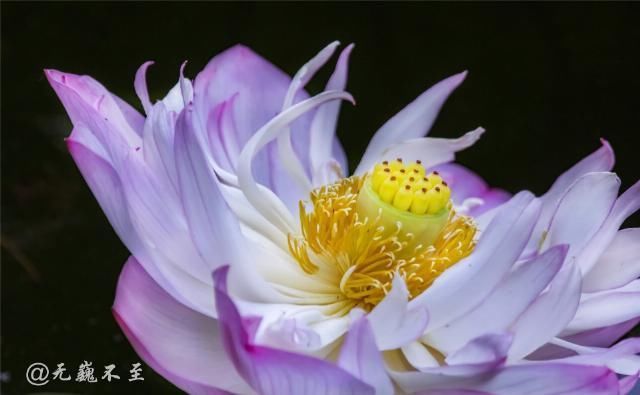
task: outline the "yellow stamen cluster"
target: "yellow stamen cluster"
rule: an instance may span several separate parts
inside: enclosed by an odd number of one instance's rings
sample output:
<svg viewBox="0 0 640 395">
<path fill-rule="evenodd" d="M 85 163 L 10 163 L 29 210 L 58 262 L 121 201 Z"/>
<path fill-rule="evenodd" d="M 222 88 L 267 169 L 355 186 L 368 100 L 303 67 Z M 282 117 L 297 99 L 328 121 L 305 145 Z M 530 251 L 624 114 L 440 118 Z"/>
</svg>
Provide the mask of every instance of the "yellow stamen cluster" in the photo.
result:
<svg viewBox="0 0 640 395">
<path fill-rule="evenodd" d="M 382 300 L 391 288 L 392 281 L 397 272 L 405 281 L 412 299 L 427 289 L 442 272 L 470 254 L 475 245 L 476 228 L 468 217 L 460 216 L 448 207 L 444 212 L 443 226 L 438 228 L 436 235 L 427 242 L 410 231 L 411 226 L 404 226 L 402 220 L 390 222 L 384 219 L 382 209 L 375 215 L 363 215 L 358 208 L 359 196 L 371 178 L 353 176 L 312 191 L 309 211 L 304 203 L 300 202 L 301 235 L 288 235 L 289 249 L 304 272 L 313 275 L 335 291 L 335 299 L 328 306 L 332 314 L 345 314 L 352 308 L 357 306 L 369 311 Z M 420 163 L 404 166 L 393 162 L 376 167 L 374 172 L 388 168 L 398 171 L 402 169 L 424 171 Z M 431 216 L 423 214 L 426 222 Z M 416 217 L 408 211 L 406 215 Z"/>
<path fill-rule="evenodd" d="M 371 185 L 374 192 L 379 196 L 381 200 L 392 205 L 398 209 L 420 215 L 437 213 L 447 206 L 451 195 L 450 189 L 437 172 L 427 173 L 419 160 L 405 166 L 401 158 L 391 161 L 385 161 L 375 166 L 371 179 Z"/>
</svg>

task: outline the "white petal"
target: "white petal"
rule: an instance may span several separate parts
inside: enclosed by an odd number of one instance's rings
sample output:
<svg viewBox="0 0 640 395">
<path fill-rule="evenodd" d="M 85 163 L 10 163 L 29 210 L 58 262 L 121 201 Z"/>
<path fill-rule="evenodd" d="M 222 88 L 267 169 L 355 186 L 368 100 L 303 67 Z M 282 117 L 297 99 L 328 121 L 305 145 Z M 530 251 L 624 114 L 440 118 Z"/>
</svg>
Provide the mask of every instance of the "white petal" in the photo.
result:
<svg viewBox="0 0 640 395">
<path fill-rule="evenodd" d="M 396 349 L 417 339 L 424 333 L 428 323 L 428 314 L 426 310 L 419 307 L 409 310 L 408 306 L 409 302 L 409 294 L 404 281 L 400 275 L 396 274 L 393 280 L 392 289 L 376 307 L 371 312 L 367 317 L 376 338 L 376 342 L 379 349 L 384 350 Z"/>
<path fill-rule="evenodd" d="M 403 354 L 407 360 L 415 369 L 419 370 L 437 367 L 440 366 L 438 361 L 429 350 L 425 345 L 418 341 L 414 341 L 402 347 L 401 350 Z"/>
</svg>

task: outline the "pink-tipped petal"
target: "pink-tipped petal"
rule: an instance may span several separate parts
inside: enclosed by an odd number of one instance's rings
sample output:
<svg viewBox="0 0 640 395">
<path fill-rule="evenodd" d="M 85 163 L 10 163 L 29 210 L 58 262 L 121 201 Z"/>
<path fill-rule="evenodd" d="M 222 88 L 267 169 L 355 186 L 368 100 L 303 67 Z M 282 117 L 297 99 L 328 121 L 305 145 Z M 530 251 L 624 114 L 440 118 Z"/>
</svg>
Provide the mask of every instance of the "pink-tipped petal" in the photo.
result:
<svg viewBox="0 0 640 395">
<path fill-rule="evenodd" d="M 125 146 L 132 147 L 140 146 L 141 126 L 143 122 L 142 116 L 133 108 L 109 92 L 99 83 L 91 77 L 64 73 L 56 70 L 45 70 L 45 74 L 52 87 L 56 92 L 67 112 L 74 126 L 86 126 L 99 138 L 103 145 L 108 146 L 115 143 L 114 139 L 121 141 Z"/>
<path fill-rule="evenodd" d="M 411 103 L 384 124 L 375 134 L 371 140 L 354 174 L 361 174 L 370 170 L 389 146 L 400 143 L 407 140 L 414 139 L 424 136 L 431 128 L 442 106 L 451 93 L 462 83 L 466 76 L 466 71 L 450 77 L 436 84 L 423 93 Z"/>
<path fill-rule="evenodd" d="M 123 331 L 140 357 L 157 372 L 178 387 L 191 394 L 212 394 L 247 393 L 251 391 L 245 382 L 236 372 L 223 347 L 221 336 L 216 320 L 196 312 L 177 302 L 152 280 L 135 258 L 131 257 L 125 265 L 119 279 L 113 310 L 114 315 Z"/>
<path fill-rule="evenodd" d="M 227 293 L 226 280 L 230 268 L 226 266 L 214 271 L 215 292 L 220 328 L 225 348 L 235 367 L 240 374 L 256 392 L 266 395 L 318 395 L 322 394 L 351 395 L 374 394 L 374 389 L 339 367 L 326 361 L 307 356 L 252 344 L 237 309 Z"/>
</svg>

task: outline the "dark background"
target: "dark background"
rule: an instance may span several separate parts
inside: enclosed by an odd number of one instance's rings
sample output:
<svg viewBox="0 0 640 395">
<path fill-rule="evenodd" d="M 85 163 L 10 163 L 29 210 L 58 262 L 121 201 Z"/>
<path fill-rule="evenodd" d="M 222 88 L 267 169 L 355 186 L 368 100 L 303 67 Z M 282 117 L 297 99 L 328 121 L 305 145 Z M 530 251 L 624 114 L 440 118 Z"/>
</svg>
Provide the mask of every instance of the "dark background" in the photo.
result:
<svg viewBox="0 0 640 395">
<path fill-rule="evenodd" d="M 161 98 L 176 81 L 180 62 L 188 59 L 187 75 L 192 77 L 218 52 L 238 42 L 248 45 L 290 74 L 330 41 L 355 42 L 348 87 L 359 103 L 355 108 L 344 105 L 338 132 L 354 166 L 376 128 L 430 85 L 451 74 L 468 69 L 468 79 L 448 101 L 431 135 L 453 137 L 480 125 L 489 130 L 478 144 L 458 158 L 493 184 L 514 192 L 525 188 L 541 194 L 563 170 L 600 146 L 599 137 L 609 139 L 617 154 L 616 169 L 626 189 L 640 176 L 638 155 L 640 118 L 640 5 L 619 3 L 599 4 L 469 4 L 461 3 L 349 4 L 113 3 L 2 3 L 2 392 L 10 395 L 37 392 L 106 393 L 152 393 L 176 391 L 146 367 L 144 383 L 53 383 L 41 388 L 28 386 L 23 375 L 28 365 L 39 360 L 53 367 L 62 361 L 73 374 L 82 360 L 92 361 L 100 376 L 104 365 L 115 363 L 124 379 L 131 364 L 139 360 L 113 320 L 110 310 L 119 270 L 129 254 L 115 236 L 67 152 L 62 139 L 72 130 L 63 108 L 41 73 L 44 67 L 93 76 L 113 92 L 140 109 L 131 84 L 137 67 L 146 60 L 156 60 L 148 75 L 152 99 Z M 315 92 L 322 88 L 329 71 L 325 71 L 308 87 Z M 626 226 L 640 226 L 638 214 Z"/>
</svg>

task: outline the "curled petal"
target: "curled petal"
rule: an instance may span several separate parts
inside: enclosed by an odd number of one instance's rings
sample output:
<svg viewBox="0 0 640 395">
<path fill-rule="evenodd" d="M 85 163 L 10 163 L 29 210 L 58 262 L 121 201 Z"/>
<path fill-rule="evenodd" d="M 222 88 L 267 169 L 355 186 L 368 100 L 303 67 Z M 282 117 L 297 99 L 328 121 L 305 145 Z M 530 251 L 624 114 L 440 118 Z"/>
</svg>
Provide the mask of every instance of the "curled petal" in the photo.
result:
<svg viewBox="0 0 640 395">
<path fill-rule="evenodd" d="M 347 175 L 347 164 L 345 158 L 336 155 L 336 151 L 341 150 L 339 143 L 332 145 L 332 141 L 337 142 L 336 135 L 336 127 L 341 105 L 340 101 L 326 103 L 326 104 L 318 108 L 313 118 L 310 128 L 310 160 L 313 177 L 314 186 L 325 185 L 321 178 L 317 173 L 329 162 L 333 159 L 338 161 L 341 171 Z M 324 90 L 344 90 L 346 86 L 349 57 L 354 45 L 350 44 L 343 50 L 338 59 L 336 67 L 327 84 Z"/>
<path fill-rule="evenodd" d="M 277 137 L 287 125 L 306 112 L 328 101 L 340 99 L 354 101 L 347 92 L 323 92 L 314 97 L 298 103 L 275 117 L 260 129 L 246 144 L 241 153 L 237 172 L 239 185 L 249 201 L 261 214 L 285 233 L 289 233 L 295 230 L 296 226 L 291 214 L 281 201 L 274 196 L 269 196 L 268 192 L 259 188 L 252 174 L 252 164 L 254 156 L 268 143 Z"/>
<path fill-rule="evenodd" d="M 135 76 L 134 85 L 135 91 L 141 103 L 146 114 L 149 115 L 152 104 L 150 100 L 146 79 L 146 73 L 149 67 L 155 63 L 152 61 L 147 61 L 141 65 L 137 71 Z"/>
<path fill-rule="evenodd" d="M 291 176 L 294 181 L 298 183 L 302 189 L 304 195 L 308 194 L 311 190 L 311 181 L 308 176 L 293 147 L 291 139 L 291 131 L 287 125 L 284 131 L 277 137 L 278 151 L 284 168 Z M 285 97 L 282 110 L 284 111 L 293 104 L 296 95 L 328 60 L 333 54 L 340 42 L 334 41 L 323 49 L 300 69 L 293 78 Z"/>
</svg>

